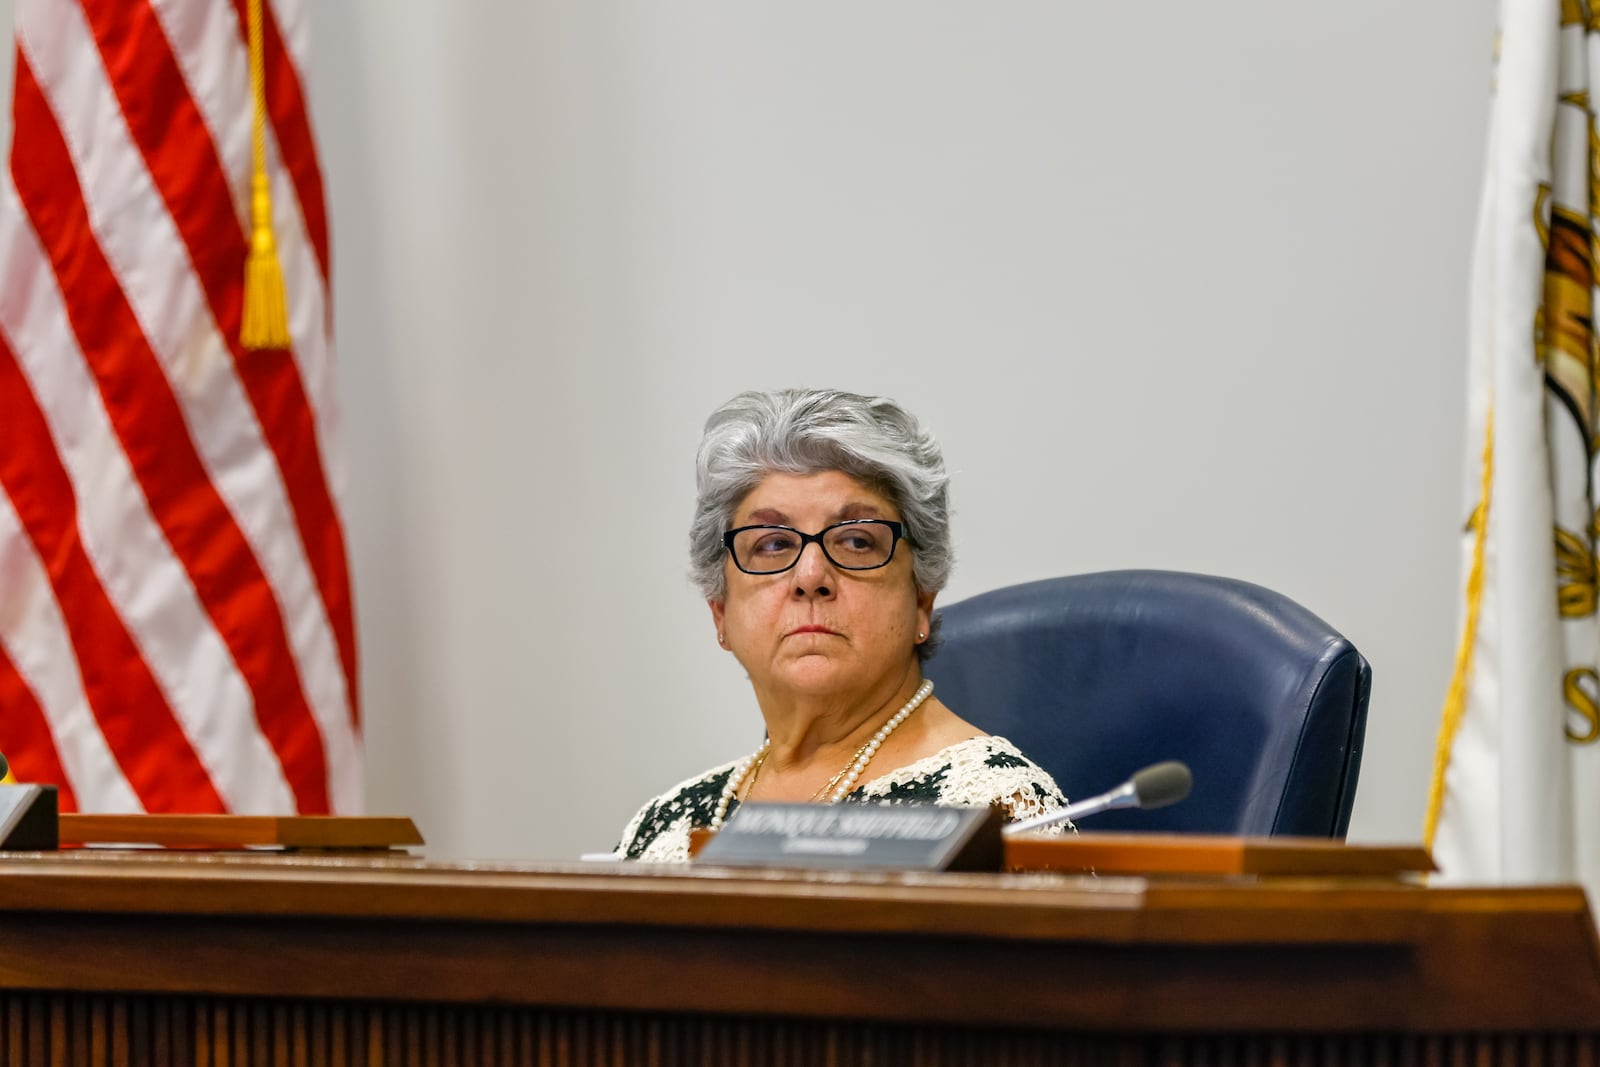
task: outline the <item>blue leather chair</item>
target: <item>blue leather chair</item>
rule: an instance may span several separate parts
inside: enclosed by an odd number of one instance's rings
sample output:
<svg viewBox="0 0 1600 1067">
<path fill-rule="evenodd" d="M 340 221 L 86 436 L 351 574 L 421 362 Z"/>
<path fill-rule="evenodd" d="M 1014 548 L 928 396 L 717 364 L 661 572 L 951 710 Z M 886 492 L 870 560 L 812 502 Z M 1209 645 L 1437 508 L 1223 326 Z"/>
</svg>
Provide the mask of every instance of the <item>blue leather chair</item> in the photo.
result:
<svg viewBox="0 0 1600 1067">
<path fill-rule="evenodd" d="M 1049 771 L 1070 798 L 1084 798 L 1115 787 L 1144 765 L 1166 759 L 1182 759 L 1194 772 L 1190 798 L 1166 809 L 1104 813 L 1084 822 L 1084 829 L 1342 837 L 1347 830 L 1358 777 L 1370 687 L 1370 667 L 1348 640 L 1294 601 L 1267 589 L 1234 579 L 1161 571 L 1114 571 L 1033 582 L 982 594 L 942 609 L 942 645 L 924 667 L 942 701 L 989 733 L 1005 736 Z"/>
</svg>

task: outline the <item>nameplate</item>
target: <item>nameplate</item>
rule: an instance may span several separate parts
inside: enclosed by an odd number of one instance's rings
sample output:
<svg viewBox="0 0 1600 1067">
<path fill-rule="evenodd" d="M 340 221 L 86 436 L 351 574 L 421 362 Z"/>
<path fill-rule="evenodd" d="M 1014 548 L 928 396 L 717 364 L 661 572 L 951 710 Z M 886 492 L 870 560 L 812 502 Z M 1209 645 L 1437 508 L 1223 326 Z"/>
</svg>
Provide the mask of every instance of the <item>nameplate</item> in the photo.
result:
<svg viewBox="0 0 1600 1067">
<path fill-rule="evenodd" d="M 840 804 L 836 805 L 752 803 L 741 805 L 720 830 L 695 856 L 697 862 L 724 866 L 846 869 L 999 870 L 1002 856 L 1001 813 L 995 809 L 941 807 L 929 804 Z"/>
<path fill-rule="evenodd" d="M 58 846 L 58 794 L 55 786 L 28 785 L 0 785 L 0 850 L 23 851 L 55 850 Z"/>
</svg>

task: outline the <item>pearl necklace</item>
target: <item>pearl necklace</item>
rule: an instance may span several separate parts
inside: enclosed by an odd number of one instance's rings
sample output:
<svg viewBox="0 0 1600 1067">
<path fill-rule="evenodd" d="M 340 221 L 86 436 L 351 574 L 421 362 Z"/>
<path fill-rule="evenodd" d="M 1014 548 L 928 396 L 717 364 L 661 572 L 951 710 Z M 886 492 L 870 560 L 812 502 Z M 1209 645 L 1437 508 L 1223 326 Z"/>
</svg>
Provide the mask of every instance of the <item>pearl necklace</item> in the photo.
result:
<svg viewBox="0 0 1600 1067">
<path fill-rule="evenodd" d="M 853 790 L 862 773 L 885 741 L 933 692 L 934 686 L 932 680 L 924 680 L 912 697 L 864 744 L 858 749 L 844 769 L 813 795 L 814 801 L 830 788 L 834 790 L 828 803 L 838 803 Z M 771 746 L 769 739 L 754 753 L 740 760 L 731 771 L 721 791 L 709 828 L 712 832 L 719 830 L 723 824 L 728 808 L 752 767 L 763 763 Z"/>
</svg>

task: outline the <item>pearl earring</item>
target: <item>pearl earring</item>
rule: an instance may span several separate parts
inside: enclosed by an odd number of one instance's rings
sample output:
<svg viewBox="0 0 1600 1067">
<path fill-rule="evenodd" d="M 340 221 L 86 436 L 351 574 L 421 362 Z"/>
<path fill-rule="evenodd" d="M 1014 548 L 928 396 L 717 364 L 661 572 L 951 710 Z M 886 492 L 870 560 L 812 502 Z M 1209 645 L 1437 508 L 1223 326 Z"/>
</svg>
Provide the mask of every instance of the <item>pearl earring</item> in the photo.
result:
<svg viewBox="0 0 1600 1067">
<path fill-rule="evenodd" d="M 918 641 L 922 641 L 926 638 L 926 634 L 923 632 L 919 632 L 917 636 Z"/>
</svg>

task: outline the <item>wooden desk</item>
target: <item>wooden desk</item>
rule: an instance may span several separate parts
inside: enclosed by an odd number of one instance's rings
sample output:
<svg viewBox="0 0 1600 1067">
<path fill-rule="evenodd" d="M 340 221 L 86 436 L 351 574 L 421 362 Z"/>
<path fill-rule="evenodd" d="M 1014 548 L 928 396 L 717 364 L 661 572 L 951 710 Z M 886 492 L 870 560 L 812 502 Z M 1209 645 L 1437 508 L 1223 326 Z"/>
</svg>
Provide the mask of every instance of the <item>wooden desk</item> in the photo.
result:
<svg viewBox="0 0 1600 1067">
<path fill-rule="evenodd" d="M 828 875 L 637 867 L 436 864 L 409 858 L 81 852 L 0 856 L 0 1063 L 686 1063 L 1472 1063 L 1600 1063 L 1600 943 L 1580 889 L 1435 890 L 1381 880 L 1151 880 L 1063 875 Z"/>
</svg>

